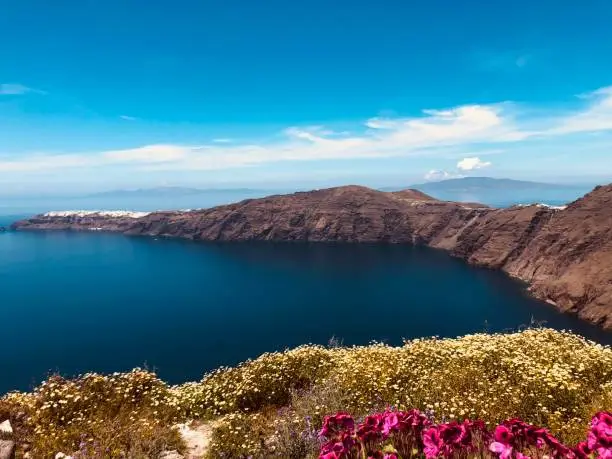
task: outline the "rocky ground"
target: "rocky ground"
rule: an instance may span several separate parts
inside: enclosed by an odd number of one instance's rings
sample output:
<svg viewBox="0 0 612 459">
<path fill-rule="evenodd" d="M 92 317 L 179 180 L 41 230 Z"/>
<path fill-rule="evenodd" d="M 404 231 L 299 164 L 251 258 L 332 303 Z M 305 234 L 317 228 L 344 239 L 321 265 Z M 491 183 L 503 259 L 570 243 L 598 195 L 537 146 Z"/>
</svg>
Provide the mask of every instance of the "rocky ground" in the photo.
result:
<svg viewBox="0 0 612 459">
<path fill-rule="evenodd" d="M 384 192 L 358 186 L 348 186 L 254 199 L 203 210 L 179 212 L 155 212 L 138 217 L 90 213 L 41 215 L 13 224 L 13 230 L 56 230 L 109 231 L 132 235 L 182 238 L 211 241 L 309 241 L 411 243 L 443 249 L 471 264 L 502 270 L 529 283 L 531 292 L 536 296 L 608 329 L 612 329 L 612 184 L 597 188 L 565 209 L 559 209 L 541 205 L 517 206 L 505 209 L 493 209 L 483 205 L 439 201 L 415 190 Z"/>
</svg>

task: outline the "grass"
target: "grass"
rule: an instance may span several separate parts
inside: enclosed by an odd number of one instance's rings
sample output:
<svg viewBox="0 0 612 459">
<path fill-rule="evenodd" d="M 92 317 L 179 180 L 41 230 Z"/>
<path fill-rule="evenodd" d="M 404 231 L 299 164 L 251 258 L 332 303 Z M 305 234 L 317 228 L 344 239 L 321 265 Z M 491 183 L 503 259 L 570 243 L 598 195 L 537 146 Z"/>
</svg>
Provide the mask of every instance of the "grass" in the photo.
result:
<svg viewBox="0 0 612 459">
<path fill-rule="evenodd" d="M 598 410 L 612 410 L 612 350 L 572 334 L 545 329 L 530 329 L 519 333 L 505 334 L 477 334 L 455 339 L 424 339 L 409 341 L 399 348 L 380 344 L 352 347 L 303 346 L 283 352 L 266 354 L 233 368 L 221 368 L 205 376 L 202 381 L 169 387 L 152 373 L 140 370 L 106 376 L 89 374 L 73 380 L 53 377 L 32 392 L 8 394 L 0 400 L 0 421 L 9 416 L 14 426 L 19 442 L 30 444 L 35 457 L 47 457 L 59 451 L 70 453 L 84 448 L 103 450 L 106 457 L 153 457 L 164 449 L 184 448 L 171 425 L 190 419 L 215 420 L 210 457 L 239 457 L 249 455 L 256 457 L 316 457 L 318 442 L 312 435 L 321 425 L 324 416 L 343 409 L 358 418 L 390 405 L 403 409 L 414 408 L 430 411 L 438 422 L 464 418 L 481 419 L 491 426 L 514 416 L 547 427 L 564 442 L 573 443 L 583 439 L 591 415 Z"/>
</svg>

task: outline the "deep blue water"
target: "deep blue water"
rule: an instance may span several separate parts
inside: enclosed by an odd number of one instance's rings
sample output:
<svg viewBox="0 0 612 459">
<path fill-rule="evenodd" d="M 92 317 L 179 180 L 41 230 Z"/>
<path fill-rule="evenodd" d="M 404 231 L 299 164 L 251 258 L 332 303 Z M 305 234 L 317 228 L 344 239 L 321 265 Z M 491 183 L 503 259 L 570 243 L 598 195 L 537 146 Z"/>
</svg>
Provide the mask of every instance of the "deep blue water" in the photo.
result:
<svg viewBox="0 0 612 459">
<path fill-rule="evenodd" d="M 365 344 L 374 339 L 399 344 L 403 338 L 434 335 L 455 336 L 477 331 L 515 329 L 533 319 L 546 321 L 548 326 L 575 330 L 599 341 L 610 343 L 612 336 L 527 296 L 521 284 L 498 272 L 473 268 L 436 250 L 406 246 L 276 243 L 230 243 L 220 244 L 124 237 L 120 235 L 79 233 L 8 233 L 0 234 L 0 326 L 3 348 L 0 354 L 0 391 L 31 388 L 51 370 L 71 375 L 88 371 L 113 372 L 147 364 L 170 382 L 200 379 L 203 373 L 220 365 L 230 365 L 262 353 L 310 342 L 325 343 L 334 335 L 346 344 Z"/>
<path fill-rule="evenodd" d="M 583 196 L 594 188 L 593 186 L 569 186 L 549 189 L 486 190 L 443 191 L 439 191 L 428 193 L 438 199 L 452 201 L 483 203 L 492 207 L 503 208 L 518 204 L 525 204 L 542 203 L 557 206 L 564 205 L 577 199 Z"/>
</svg>

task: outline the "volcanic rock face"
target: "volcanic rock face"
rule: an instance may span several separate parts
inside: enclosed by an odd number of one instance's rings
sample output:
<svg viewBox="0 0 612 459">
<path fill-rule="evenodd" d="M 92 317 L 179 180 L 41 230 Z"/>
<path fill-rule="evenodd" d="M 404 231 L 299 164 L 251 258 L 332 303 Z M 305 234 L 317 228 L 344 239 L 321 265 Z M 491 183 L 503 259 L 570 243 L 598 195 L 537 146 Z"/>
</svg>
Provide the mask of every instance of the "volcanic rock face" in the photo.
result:
<svg viewBox="0 0 612 459">
<path fill-rule="evenodd" d="M 577 312 L 580 317 L 600 324 L 606 328 L 612 328 L 612 184 L 598 188 L 568 206 L 566 210 L 555 212 L 539 230 L 534 233 L 517 257 L 506 264 L 504 270 L 531 283 L 531 290 L 536 296 L 554 301 L 561 310 Z"/>
<path fill-rule="evenodd" d="M 612 184 L 597 189 L 562 210 L 539 205 L 513 207 L 508 209 L 492 209 L 482 205 L 438 201 L 416 190 L 386 193 L 359 186 L 350 186 L 261 198 L 209 209 L 184 212 L 157 212 L 133 215 L 122 213 L 56 213 L 37 216 L 14 224 L 13 230 L 100 230 L 135 235 L 174 237 L 213 241 L 242 241 L 247 240 L 377 242 L 422 244 L 446 250 L 472 264 L 503 270 L 530 283 L 533 294 L 556 304 L 560 309 L 576 312 L 579 316 L 612 329 Z"/>
</svg>

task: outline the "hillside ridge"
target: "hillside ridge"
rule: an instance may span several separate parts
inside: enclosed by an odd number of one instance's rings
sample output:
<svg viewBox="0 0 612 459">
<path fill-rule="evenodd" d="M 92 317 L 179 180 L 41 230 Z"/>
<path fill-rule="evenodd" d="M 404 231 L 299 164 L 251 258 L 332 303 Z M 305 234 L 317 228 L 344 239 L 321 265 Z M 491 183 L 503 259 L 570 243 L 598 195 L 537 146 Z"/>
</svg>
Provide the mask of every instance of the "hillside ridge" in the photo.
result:
<svg viewBox="0 0 612 459">
<path fill-rule="evenodd" d="M 417 190 L 384 192 L 357 185 L 353 185 L 244 200 L 240 202 L 201 210 L 152 212 L 138 217 L 124 215 L 52 213 L 40 215 L 12 224 L 14 230 L 53 230 L 108 231 L 132 235 L 181 238 L 206 241 L 246 241 L 375 242 L 420 244 L 445 250 L 473 265 L 502 270 L 529 283 L 531 293 L 565 311 L 574 312 L 584 319 L 612 330 L 612 184 L 598 187 L 563 210 L 541 205 L 516 206 L 505 209 L 497 209 L 478 204 L 440 201 Z"/>
</svg>

